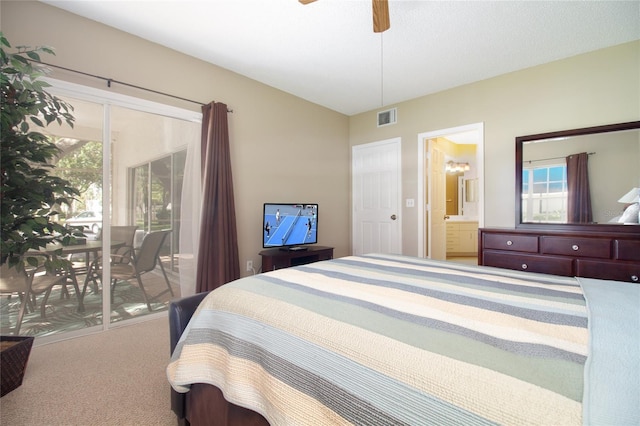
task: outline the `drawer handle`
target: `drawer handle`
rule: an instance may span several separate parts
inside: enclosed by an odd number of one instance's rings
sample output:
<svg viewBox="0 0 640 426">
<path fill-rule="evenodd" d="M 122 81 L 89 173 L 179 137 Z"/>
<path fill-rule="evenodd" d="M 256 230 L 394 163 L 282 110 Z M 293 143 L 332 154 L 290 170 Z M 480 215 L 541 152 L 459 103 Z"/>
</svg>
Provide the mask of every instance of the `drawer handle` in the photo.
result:
<svg viewBox="0 0 640 426">
<path fill-rule="evenodd" d="M 636 275 L 632 275 L 631 277 L 631 281 L 636 282 L 640 281 L 640 278 Z"/>
<path fill-rule="evenodd" d="M 513 242 L 510 240 L 509 240 L 505 243 L 509 246 L 513 245 Z"/>
<path fill-rule="evenodd" d="M 572 244 L 572 249 L 573 251 L 577 251 L 579 250 L 579 246 L 574 244 L 573 246 Z"/>
<path fill-rule="evenodd" d="M 522 269 L 525 270 L 529 267 L 528 266 L 526 263 L 523 263 L 521 266 Z"/>
</svg>

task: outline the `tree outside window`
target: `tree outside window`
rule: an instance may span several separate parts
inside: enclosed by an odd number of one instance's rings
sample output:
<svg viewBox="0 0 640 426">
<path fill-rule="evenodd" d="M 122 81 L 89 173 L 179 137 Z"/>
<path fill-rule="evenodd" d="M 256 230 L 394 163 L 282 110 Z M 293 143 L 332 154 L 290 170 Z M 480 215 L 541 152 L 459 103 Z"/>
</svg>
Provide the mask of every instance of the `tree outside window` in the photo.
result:
<svg viewBox="0 0 640 426">
<path fill-rule="evenodd" d="M 57 161 L 56 166 L 52 173 L 70 182 L 79 192 L 79 196 L 71 203 L 69 211 L 65 211 L 67 218 L 84 210 L 102 212 L 102 142 L 70 140 L 65 138 L 53 138 L 55 144 L 63 149 L 64 155 Z"/>
</svg>

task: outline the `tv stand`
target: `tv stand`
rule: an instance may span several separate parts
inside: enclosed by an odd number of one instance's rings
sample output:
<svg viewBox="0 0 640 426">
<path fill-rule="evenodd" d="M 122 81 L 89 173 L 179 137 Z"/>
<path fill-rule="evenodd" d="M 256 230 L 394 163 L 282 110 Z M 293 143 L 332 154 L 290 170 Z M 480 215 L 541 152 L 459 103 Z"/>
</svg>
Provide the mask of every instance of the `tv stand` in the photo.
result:
<svg viewBox="0 0 640 426">
<path fill-rule="evenodd" d="M 333 247 L 317 246 L 305 246 L 304 248 L 296 250 L 269 249 L 264 250 L 259 253 L 262 258 L 262 271 L 266 272 L 274 270 L 307 264 L 323 260 L 328 260 L 333 258 Z"/>
</svg>

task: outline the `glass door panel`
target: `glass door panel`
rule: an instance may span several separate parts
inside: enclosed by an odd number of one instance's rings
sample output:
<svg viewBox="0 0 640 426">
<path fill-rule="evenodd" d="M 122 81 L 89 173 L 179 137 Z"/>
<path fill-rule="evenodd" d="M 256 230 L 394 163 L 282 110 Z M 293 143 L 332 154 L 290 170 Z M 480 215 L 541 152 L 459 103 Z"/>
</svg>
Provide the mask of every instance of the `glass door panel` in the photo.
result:
<svg viewBox="0 0 640 426">
<path fill-rule="evenodd" d="M 166 310 L 170 301 L 180 296 L 179 269 L 175 259 L 179 251 L 179 215 L 175 214 L 176 206 L 180 205 L 186 154 L 186 144 L 199 133 L 199 124 L 150 113 L 112 106 L 112 129 L 117 129 L 117 137 L 112 138 L 112 227 L 130 225 L 137 226 L 134 242 L 134 253 L 130 261 L 136 263 L 140 278 L 134 274 L 125 275 L 126 266 L 112 263 L 111 272 L 113 296 L 111 322 L 137 317 Z"/>
<path fill-rule="evenodd" d="M 35 296 L 21 321 L 20 335 L 43 337 L 82 331 L 91 327 L 100 327 L 103 323 L 103 302 L 100 281 L 95 273 L 99 269 L 101 245 L 99 241 L 103 225 L 102 212 L 103 164 L 103 122 L 104 110 L 102 104 L 63 96 L 57 96 L 74 107 L 75 127 L 53 123 L 42 130 L 61 151 L 50 173 L 66 180 L 79 194 L 70 205 L 54 206 L 59 213 L 56 218 L 57 222 L 68 227 L 78 227 L 84 234 L 77 244 L 61 248 L 63 257 L 70 261 L 75 281 L 54 288 L 45 303 L 43 294 Z M 2 296 L 0 309 L 1 335 L 11 334 L 16 324 L 21 298 L 17 296 L 6 297 Z M 39 309 L 44 304 L 44 317 Z M 76 282 L 79 290 L 77 295 L 75 288 Z"/>
</svg>

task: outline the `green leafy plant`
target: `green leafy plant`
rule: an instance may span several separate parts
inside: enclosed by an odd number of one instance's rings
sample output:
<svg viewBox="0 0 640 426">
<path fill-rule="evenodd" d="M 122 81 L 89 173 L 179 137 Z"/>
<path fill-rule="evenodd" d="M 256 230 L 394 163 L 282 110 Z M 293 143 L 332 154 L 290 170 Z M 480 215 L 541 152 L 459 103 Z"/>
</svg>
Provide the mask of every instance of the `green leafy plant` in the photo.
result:
<svg viewBox="0 0 640 426">
<path fill-rule="evenodd" d="M 0 101 L 1 117 L 0 125 L 1 135 L 0 177 L 1 181 L 1 229 L 0 264 L 8 262 L 10 266 L 24 267 L 22 260 L 35 266 L 39 259 L 29 255 L 29 250 L 41 248 L 54 241 L 64 244 L 73 243 L 79 233 L 53 221 L 53 217 L 57 214 L 56 207 L 70 202 L 79 193 L 65 180 L 51 174 L 52 162 L 61 152 L 45 134 L 32 129 L 43 128 L 52 123 L 73 125 L 72 106 L 47 92 L 48 83 L 42 80 L 48 70 L 40 64 L 40 53 L 55 54 L 51 48 L 17 46 L 14 54 L 5 50 L 12 46 L 0 31 L 0 75 L 1 97 Z M 70 264 L 55 254 L 45 262 L 48 269 L 66 268 Z"/>
</svg>

